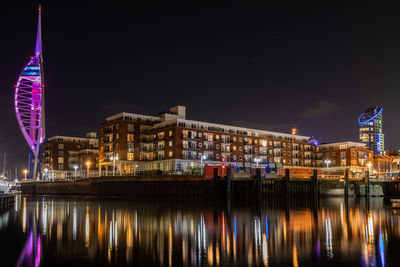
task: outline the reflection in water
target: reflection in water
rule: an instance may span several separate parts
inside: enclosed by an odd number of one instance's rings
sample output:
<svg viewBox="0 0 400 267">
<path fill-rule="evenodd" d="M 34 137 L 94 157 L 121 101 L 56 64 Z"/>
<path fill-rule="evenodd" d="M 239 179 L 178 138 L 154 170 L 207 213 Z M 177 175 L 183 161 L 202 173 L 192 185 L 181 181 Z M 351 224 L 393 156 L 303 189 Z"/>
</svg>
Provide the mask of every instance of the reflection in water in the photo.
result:
<svg viewBox="0 0 400 267">
<path fill-rule="evenodd" d="M 287 266 L 323 265 L 325 261 L 339 261 L 360 266 L 388 266 L 388 240 L 396 241 L 400 239 L 399 217 L 391 213 L 391 209 L 378 200 L 369 211 L 362 200 L 352 200 L 348 207 L 341 199 L 324 200 L 317 211 L 306 207 L 287 210 L 264 203 L 260 209 L 230 209 L 228 213 L 225 209 L 160 207 L 155 205 L 113 200 L 107 201 L 75 200 L 44 197 L 39 199 L 22 197 L 15 209 L 0 215 L 0 234 L 11 226 L 8 222 L 14 218 L 19 230 L 27 238 L 19 257 L 15 261 L 18 266 L 38 266 L 41 261 L 70 259 L 95 265 L 108 264 L 112 265 L 171 266 L 230 266 L 234 265 Z M 41 259 L 42 254 L 47 257 Z"/>
</svg>

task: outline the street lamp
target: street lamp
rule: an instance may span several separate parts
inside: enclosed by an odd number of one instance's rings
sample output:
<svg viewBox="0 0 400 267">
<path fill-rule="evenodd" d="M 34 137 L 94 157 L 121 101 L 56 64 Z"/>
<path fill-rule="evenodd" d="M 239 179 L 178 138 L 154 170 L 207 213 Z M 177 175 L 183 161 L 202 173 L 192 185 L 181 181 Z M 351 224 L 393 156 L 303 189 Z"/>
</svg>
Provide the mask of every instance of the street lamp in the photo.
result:
<svg viewBox="0 0 400 267">
<path fill-rule="evenodd" d="M 207 155 L 201 155 L 201 175 L 203 175 L 203 159 L 205 161 L 207 157 L 205 156 Z"/>
<path fill-rule="evenodd" d="M 329 167 L 330 162 L 331 164 L 331 160 L 327 159 L 323 162 L 327 165 L 327 170 Z"/>
<path fill-rule="evenodd" d="M 369 169 L 369 173 L 372 165 L 372 163 L 370 162 L 368 162 L 367 165 Z"/>
<path fill-rule="evenodd" d="M 29 170 L 25 169 L 23 171 L 25 177 L 25 181 L 27 179 L 27 175 L 28 171 Z"/>
<path fill-rule="evenodd" d="M 115 176 L 115 168 L 116 160 L 118 160 L 118 155 L 114 155 L 110 157 L 112 158 L 111 159 L 113 162 L 113 176 Z"/>
<path fill-rule="evenodd" d="M 89 178 L 89 168 L 91 164 L 91 162 L 89 161 L 86 162 L 87 168 L 87 178 Z"/>
<path fill-rule="evenodd" d="M 261 160 L 260 158 L 255 158 L 254 160 L 256 163 L 256 168 L 258 168 L 258 165 Z"/>
<path fill-rule="evenodd" d="M 297 133 L 297 129 L 293 126 L 291 127 L 292 141 L 292 156 L 293 158 L 294 156 L 294 137 L 296 134 Z M 294 177 L 294 161 L 292 157 L 291 163 L 292 167 L 292 174 Z"/>
<path fill-rule="evenodd" d="M 47 174 L 49 170 L 50 169 L 46 168 L 44 170 L 45 174 L 44 177 L 45 179 L 43 180 L 47 180 Z"/>
<path fill-rule="evenodd" d="M 74 167 L 75 177 L 75 181 L 77 178 L 77 173 L 78 165 L 74 165 L 73 169 Z"/>
</svg>

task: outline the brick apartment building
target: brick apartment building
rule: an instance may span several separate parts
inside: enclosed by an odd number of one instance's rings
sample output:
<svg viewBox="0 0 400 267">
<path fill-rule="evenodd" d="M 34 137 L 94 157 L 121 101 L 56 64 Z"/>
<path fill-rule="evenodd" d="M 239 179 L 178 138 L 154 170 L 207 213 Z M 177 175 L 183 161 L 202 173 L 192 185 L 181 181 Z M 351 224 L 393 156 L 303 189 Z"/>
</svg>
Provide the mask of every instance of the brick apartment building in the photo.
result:
<svg viewBox="0 0 400 267">
<path fill-rule="evenodd" d="M 160 170 L 168 172 L 182 172 L 201 167 L 201 162 L 208 164 L 227 164 L 242 168 L 255 167 L 260 164 L 280 164 L 284 166 L 294 166 L 299 168 L 316 166 L 315 153 L 316 147 L 309 137 L 219 124 L 189 120 L 186 119 L 186 108 L 182 106 L 174 106 L 167 112 L 161 113 L 156 116 L 151 116 L 128 113 L 120 113 L 106 118 L 106 122 L 99 126 L 99 163 L 103 173 L 115 168 L 118 174 L 133 174 L 138 171 L 151 170 Z"/>
<path fill-rule="evenodd" d="M 99 155 L 97 133 L 93 132 L 88 132 L 85 137 L 55 136 L 46 139 L 43 145 L 43 152 L 42 168 L 48 170 L 50 176 L 60 179 L 73 177 L 75 171 L 74 167 L 77 166 L 77 170 L 79 170 L 79 176 L 86 176 L 87 167 L 86 163 L 90 161 L 89 170 L 94 170 L 98 169 L 98 153 Z"/>
<path fill-rule="evenodd" d="M 347 142 L 330 143 L 326 144 L 321 144 L 317 147 L 316 156 L 316 161 L 317 167 L 322 167 L 326 166 L 326 161 L 329 160 L 329 167 L 335 169 L 348 170 L 352 172 L 363 172 L 369 168 L 368 165 L 369 163 L 373 164 L 373 151 L 366 148 L 366 146 L 364 143 L 347 141 Z"/>
</svg>

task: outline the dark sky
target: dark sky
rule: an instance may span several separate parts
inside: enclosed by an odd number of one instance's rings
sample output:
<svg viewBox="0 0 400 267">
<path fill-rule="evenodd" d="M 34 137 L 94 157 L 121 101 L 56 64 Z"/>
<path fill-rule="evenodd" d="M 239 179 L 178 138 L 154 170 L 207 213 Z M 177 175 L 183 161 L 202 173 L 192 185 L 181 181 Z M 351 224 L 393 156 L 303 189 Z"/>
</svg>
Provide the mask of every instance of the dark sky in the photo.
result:
<svg viewBox="0 0 400 267">
<path fill-rule="evenodd" d="M 166 1 L 144 1 L 146 5 L 133 1 L 128 4 L 115 1 L 100 2 L 72 1 L 49 1 L 43 3 L 43 40 L 46 93 L 46 135 L 82 135 L 86 132 L 96 130 L 105 117 L 122 111 L 153 115 L 176 104 L 186 105 L 189 119 L 199 120 L 278 131 L 289 132 L 289 126 L 294 123 L 302 135 L 314 136 L 321 141 L 358 140 L 357 117 L 370 105 L 381 105 L 384 109 L 384 128 L 386 147 L 399 148 L 400 80 L 400 9 L 386 1 L 360 1 L 340 5 L 338 1 L 323 1 L 319 4 L 307 5 L 302 0 L 297 6 L 283 0 L 279 4 L 260 1 L 252 6 L 240 2 L 198 1 L 172 2 Z M 14 85 L 21 71 L 34 51 L 37 17 L 37 4 L 20 1 L 2 1 L 0 9 L 1 40 L 0 83 L 0 161 L 4 150 L 9 154 L 8 168 L 24 167 L 27 157 L 27 146 L 17 125 L 13 104 Z"/>
</svg>

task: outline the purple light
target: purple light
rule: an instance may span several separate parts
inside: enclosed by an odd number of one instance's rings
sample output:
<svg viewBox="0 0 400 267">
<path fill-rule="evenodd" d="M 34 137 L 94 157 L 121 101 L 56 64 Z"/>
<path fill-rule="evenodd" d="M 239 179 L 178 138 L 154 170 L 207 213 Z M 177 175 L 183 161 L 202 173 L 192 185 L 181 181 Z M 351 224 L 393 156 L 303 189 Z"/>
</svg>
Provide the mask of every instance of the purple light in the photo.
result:
<svg viewBox="0 0 400 267">
<path fill-rule="evenodd" d="M 35 56 L 31 57 L 30 60 L 21 73 L 15 86 L 15 110 L 18 123 L 22 133 L 35 157 L 33 175 L 35 177 L 38 160 L 39 148 L 44 140 L 45 136 L 44 103 L 43 69 L 42 49 L 41 38 L 41 7 L 39 7 L 38 29 L 37 34 L 35 52 Z"/>
</svg>

